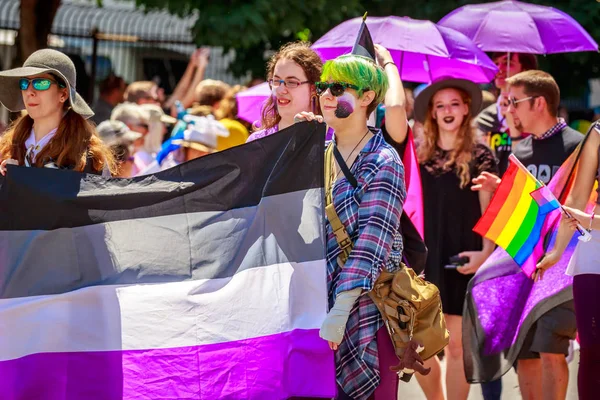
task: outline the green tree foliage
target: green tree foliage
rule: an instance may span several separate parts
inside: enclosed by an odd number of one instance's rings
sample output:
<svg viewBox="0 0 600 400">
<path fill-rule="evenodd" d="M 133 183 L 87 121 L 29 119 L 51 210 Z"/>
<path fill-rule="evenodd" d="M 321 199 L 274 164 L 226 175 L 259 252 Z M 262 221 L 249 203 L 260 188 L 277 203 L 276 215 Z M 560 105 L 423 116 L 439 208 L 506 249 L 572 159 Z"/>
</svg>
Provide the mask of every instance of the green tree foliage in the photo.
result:
<svg viewBox="0 0 600 400">
<path fill-rule="evenodd" d="M 552 74 L 560 85 L 562 97 L 580 97 L 586 92 L 589 78 L 600 78 L 600 53 L 590 52 L 557 54 L 538 57 L 540 68 Z M 430 0 L 418 2 L 408 2 L 396 3 L 383 0 L 374 0 L 369 2 L 377 11 L 377 15 L 391 15 L 408 16 L 418 19 L 428 19 L 436 22 L 454 9 L 467 4 L 476 4 L 486 2 L 480 0 L 456 1 Z M 600 43 L 600 0 L 527 0 L 527 2 L 556 8 L 568 14 L 581 24 L 584 28 L 596 41 Z"/>
<path fill-rule="evenodd" d="M 299 39 L 316 40 L 323 34 L 344 20 L 361 15 L 366 11 L 372 16 L 396 15 L 437 21 L 454 9 L 466 4 L 482 3 L 482 1 L 463 1 L 432 0 L 420 1 L 358 0 L 282 0 L 275 2 L 268 0 L 136 0 L 137 4 L 147 9 L 165 9 L 182 17 L 197 11 L 199 16 L 193 34 L 198 45 L 222 46 L 226 49 L 235 49 L 237 57 L 231 68 L 236 75 L 241 76 L 249 72 L 256 76 L 263 76 L 265 60 L 271 52 L 287 42 Z M 589 78 L 600 77 L 600 55 L 596 53 L 577 53 L 545 56 L 540 57 L 540 66 L 557 77 L 565 96 L 580 95 L 584 92 Z M 533 0 L 529 2 L 555 7 L 569 14 L 579 22 L 596 40 L 600 40 L 600 3 L 595 0 Z"/>
<path fill-rule="evenodd" d="M 199 16 L 193 32 L 196 43 L 200 46 L 222 46 L 225 50 L 236 49 L 236 59 L 231 68 L 232 72 L 239 76 L 245 75 L 249 71 L 253 76 L 262 77 L 265 72 L 265 61 L 271 52 L 278 49 L 282 44 L 299 39 L 314 40 L 342 21 L 363 13 L 364 9 L 357 0 L 282 0 L 278 1 L 262 0 L 136 0 L 137 4 L 143 6 L 148 10 L 155 9 L 165 9 L 179 16 L 186 16 L 196 11 Z"/>
</svg>

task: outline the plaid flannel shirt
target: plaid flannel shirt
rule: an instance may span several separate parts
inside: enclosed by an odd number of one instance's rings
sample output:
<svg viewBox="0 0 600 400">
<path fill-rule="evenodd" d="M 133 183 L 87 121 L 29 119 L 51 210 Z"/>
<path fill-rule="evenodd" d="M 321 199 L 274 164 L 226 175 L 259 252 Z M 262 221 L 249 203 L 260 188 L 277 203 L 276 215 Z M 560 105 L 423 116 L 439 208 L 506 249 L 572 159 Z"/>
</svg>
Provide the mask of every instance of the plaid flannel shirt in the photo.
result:
<svg viewBox="0 0 600 400">
<path fill-rule="evenodd" d="M 358 186 L 355 190 L 344 177 L 335 182 L 332 195 L 336 211 L 354 244 L 353 249 L 343 269 L 338 267 L 337 260 L 340 249 L 330 226 L 327 222 L 327 267 L 330 309 L 338 293 L 360 287 L 364 291 L 350 313 L 343 340 L 335 354 L 337 382 L 347 394 L 356 399 L 367 399 L 380 383 L 376 333 L 384 324 L 377 308 L 367 295 L 383 268 L 391 272 L 397 270 L 402 256 L 403 244 L 399 230 L 401 213 L 406 196 L 402 161 L 395 150 L 385 142 L 381 132 L 377 130 L 358 156 L 351 169 L 358 182 Z"/>
<path fill-rule="evenodd" d="M 562 132 L 562 130 L 568 126 L 566 122 L 563 118 L 558 118 L 558 122 L 552 127 L 542 135 L 539 138 L 534 135 L 531 137 L 535 140 L 543 140 L 553 136 L 558 133 Z"/>
</svg>

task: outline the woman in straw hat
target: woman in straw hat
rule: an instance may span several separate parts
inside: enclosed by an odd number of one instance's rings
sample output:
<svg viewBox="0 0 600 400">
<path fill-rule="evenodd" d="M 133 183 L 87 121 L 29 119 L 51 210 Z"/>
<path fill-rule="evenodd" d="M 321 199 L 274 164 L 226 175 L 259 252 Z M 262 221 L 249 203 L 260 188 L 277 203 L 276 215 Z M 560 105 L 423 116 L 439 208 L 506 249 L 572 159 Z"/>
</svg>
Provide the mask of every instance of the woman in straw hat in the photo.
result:
<svg viewBox="0 0 600 400">
<path fill-rule="evenodd" d="M 415 101 L 415 119 L 423 124 L 424 134 L 417 147 L 418 158 L 420 165 L 423 193 L 425 242 L 429 251 L 424 275 L 440 289 L 445 318 L 450 334 L 450 343 L 446 350 L 447 364 L 446 378 L 448 398 L 467 399 L 469 388 L 464 372 L 462 349 L 462 310 L 469 280 L 494 249 L 493 242 L 483 239 L 472 230 L 491 200 L 492 195 L 470 191 L 471 179 L 484 171 L 497 173 L 497 165 L 494 155 L 486 146 L 476 143 L 475 131 L 472 126 L 472 119 L 479 112 L 482 102 L 482 93 L 476 84 L 468 80 L 444 78 L 432 84 L 420 92 Z M 429 376 L 416 376 L 428 399 L 443 399 L 440 362 L 434 357 L 426 362 L 425 366 L 433 368 Z M 453 256 L 465 257 L 467 262 L 450 262 Z"/>
<path fill-rule="evenodd" d="M 16 112 L 26 110 L 8 129 L 0 139 L 0 173 L 6 175 L 6 164 L 67 169 L 89 173 L 109 175 L 116 173 L 116 163 L 110 150 L 97 135 L 94 126 L 86 120 L 95 114 L 75 90 L 76 72 L 73 62 L 63 53 L 48 48 L 34 52 L 25 62 L 23 67 L 0 72 L 0 102 L 11 111 Z"/>
</svg>

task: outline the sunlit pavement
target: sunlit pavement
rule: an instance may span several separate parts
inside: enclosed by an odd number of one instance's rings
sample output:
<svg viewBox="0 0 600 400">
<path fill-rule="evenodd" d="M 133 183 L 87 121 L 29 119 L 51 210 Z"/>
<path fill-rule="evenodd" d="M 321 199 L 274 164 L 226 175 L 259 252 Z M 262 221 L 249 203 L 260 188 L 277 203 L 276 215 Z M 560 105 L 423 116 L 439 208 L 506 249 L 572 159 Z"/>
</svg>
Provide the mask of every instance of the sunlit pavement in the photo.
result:
<svg viewBox="0 0 600 400">
<path fill-rule="evenodd" d="M 517 376 L 513 368 L 508 373 L 503 376 L 503 385 L 502 400 L 517 400 L 522 398 L 519 389 Z M 399 393 L 398 399 L 402 400 L 407 399 L 415 400 L 426 399 L 414 376 L 409 383 L 400 382 Z M 577 400 L 577 372 L 579 360 L 579 352 L 576 350 L 573 361 L 569 365 L 569 383 L 567 397 L 568 400 Z M 478 400 L 483 399 L 481 391 L 480 385 L 472 385 L 468 400 Z M 442 368 L 445 374 L 445 362 L 442 362 Z"/>
</svg>

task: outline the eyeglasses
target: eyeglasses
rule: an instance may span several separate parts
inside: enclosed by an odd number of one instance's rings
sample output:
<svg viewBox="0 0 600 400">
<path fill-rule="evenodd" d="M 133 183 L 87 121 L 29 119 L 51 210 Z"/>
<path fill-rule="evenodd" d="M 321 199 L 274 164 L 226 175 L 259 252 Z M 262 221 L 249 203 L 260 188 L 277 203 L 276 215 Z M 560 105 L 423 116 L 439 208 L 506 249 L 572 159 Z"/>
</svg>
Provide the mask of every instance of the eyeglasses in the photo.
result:
<svg viewBox="0 0 600 400">
<path fill-rule="evenodd" d="M 49 78 L 35 78 L 31 79 L 25 78 L 21 78 L 19 81 L 19 85 L 21 90 L 27 90 L 31 82 L 34 89 L 40 91 L 44 91 L 49 89 L 52 83 L 57 84 L 61 88 L 67 87 L 63 84 Z"/>
<path fill-rule="evenodd" d="M 513 106 L 511 107 L 516 108 L 516 105 L 519 103 L 536 98 L 541 96 L 531 96 L 521 99 L 516 99 L 515 97 L 511 97 L 507 99 L 508 106 Z"/>
<path fill-rule="evenodd" d="M 311 81 L 302 81 L 302 82 L 295 80 L 278 80 L 270 79 L 269 81 L 268 79 L 269 86 L 272 90 L 273 87 L 278 87 L 283 84 L 286 88 L 291 89 L 297 88 L 298 87 L 303 84 L 309 83 Z"/>
<path fill-rule="evenodd" d="M 320 96 L 324 93 L 329 89 L 333 96 L 338 97 L 342 95 L 346 89 L 353 89 L 357 91 L 361 89 L 359 87 L 352 84 L 341 82 L 334 82 L 330 83 L 324 82 L 318 82 L 314 85 L 316 85 L 316 93 Z"/>
</svg>

